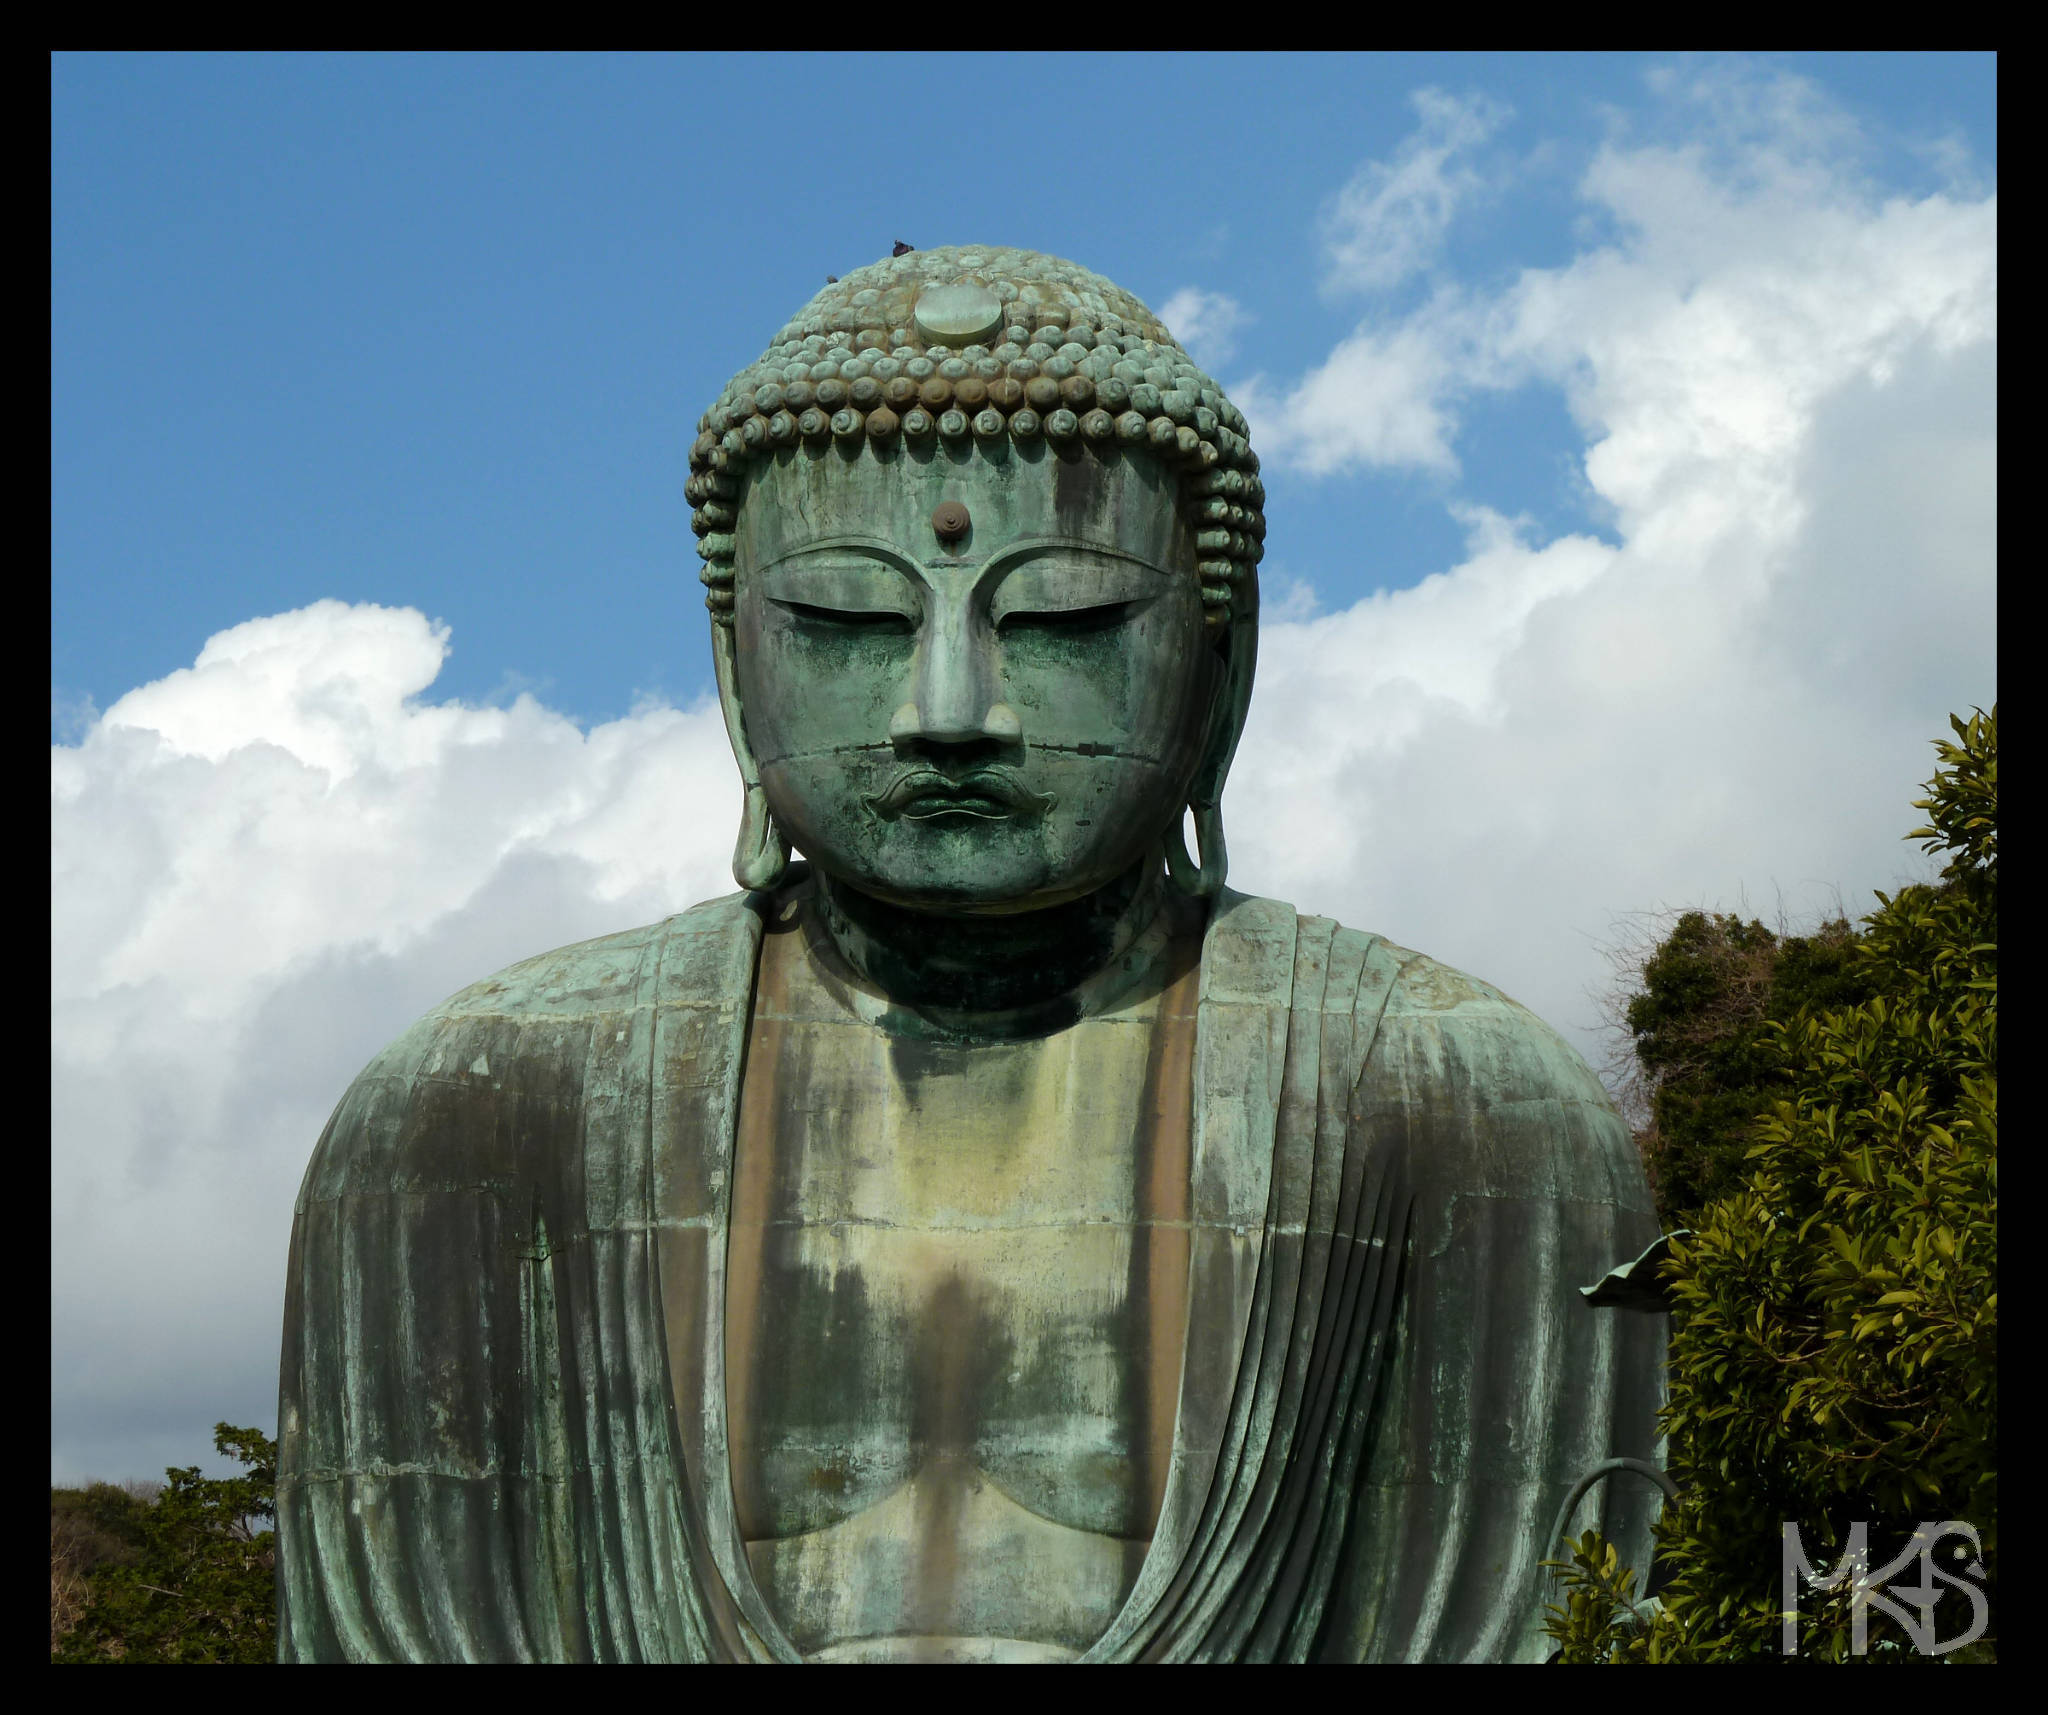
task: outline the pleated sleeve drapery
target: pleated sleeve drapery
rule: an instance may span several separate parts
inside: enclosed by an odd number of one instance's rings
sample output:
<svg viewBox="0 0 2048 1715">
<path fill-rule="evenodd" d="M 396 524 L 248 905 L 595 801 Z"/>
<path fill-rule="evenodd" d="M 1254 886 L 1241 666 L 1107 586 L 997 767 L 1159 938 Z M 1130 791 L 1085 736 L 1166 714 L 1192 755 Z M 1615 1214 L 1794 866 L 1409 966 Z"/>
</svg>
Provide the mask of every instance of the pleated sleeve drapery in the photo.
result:
<svg viewBox="0 0 2048 1715">
<path fill-rule="evenodd" d="M 681 1211 L 651 1116 L 665 1109 L 670 1134 L 728 1133 L 758 920 L 728 900 L 649 929 L 557 951 L 462 992 L 400 1038 L 356 1080 L 321 1138 L 301 1191 L 293 1235 L 281 1380 L 279 1510 L 281 1660 L 745 1660 L 759 1650 L 708 1552 L 698 1502 L 679 1459 L 660 1298 L 663 1230 L 712 1223 L 715 1211 Z"/>
<path fill-rule="evenodd" d="M 1610 1454 L 1651 1455 L 1662 1370 L 1662 1319 L 1587 1309 L 1577 1291 L 1655 1236 L 1654 1216 L 1633 1142 L 1585 1062 L 1546 1026 L 1494 989 L 1415 953 L 1273 902 L 1226 895 L 1205 947 L 1198 1085 L 1210 1121 L 1257 1086 L 1262 1123 L 1207 1130 L 1206 1150 L 1245 1152 L 1233 1168 L 1209 1161 L 1207 1178 L 1263 1181 L 1263 1213 L 1225 1264 L 1223 1247 L 1196 1245 L 1192 1303 L 1223 1303 L 1202 1272 L 1233 1275 L 1241 1330 L 1219 1377 L 1213 1334 L 1192 1329 L 1181 1411 L 1192 1484 L 1170 1493 L 1159 1542 L 1129 1606 L 1091 1656 L 1107 1660 L 1497 1661 L 1541 1659 L 1547 1524 L 1573 1481 Z M 1646 1565 L 1655 1492 L 1607 1487 L 1596 1519 L 1637 1566 Z M 1229 1400 L 1207 1447 L 1203 1396 Z M 1208 1220 L 1236 1233 L 1242 1223 L 1215 1200 Z M 1201 1228 L 1204 1171 L 1194 1191 Z"/>
</svg>

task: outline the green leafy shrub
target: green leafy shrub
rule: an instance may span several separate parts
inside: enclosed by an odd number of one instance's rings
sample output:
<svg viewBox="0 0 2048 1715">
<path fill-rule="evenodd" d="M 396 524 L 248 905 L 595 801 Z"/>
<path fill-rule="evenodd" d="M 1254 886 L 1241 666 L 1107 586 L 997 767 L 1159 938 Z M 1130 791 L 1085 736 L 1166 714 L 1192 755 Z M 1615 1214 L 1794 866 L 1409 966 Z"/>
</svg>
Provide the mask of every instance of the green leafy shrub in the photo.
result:
<svg viewBox="0 0 2048 1715">
<path fill-rule="evenodd" d="M 241 1476 L 203 1479 L 197 1467 L 169 1469 L 165 1486 L 153 1497 L 105 1484 L 52 1492 L 52 1660 L 65 1663 L 267 1663 L 276 1659 L 273 1532 L 261 1525 L 274 1517 L 276 1447 L 258 1430 L 217 1425 L 215 1448 L 246 1468 Z"/>
<path fill-rule="evenodd" d="M 1706 1201 L 1666 1269 L 1675 1299 L 1665 1431 L 1682 1500 L 1659 1524 L 1660 1555 L 1669 1574 L 1660 1609 L 1639 1625 L 1600 1543 L 1581 1542 L 1566 1583 L 1577 1604 L 1552 1613 L 1565 1660 L 1762 1660 L 1781 1655 L 1781 1528 L 1792 1520 L 1816 1569 L 1837 1563 L 1857 1522 L 1868 1522 L 1873 1566 L 1908 1544 L 1916 1521 L 1966 1520 L 1979 1530 L 1994 1603 L 1998 1528 L 1996 1417 L 1997 987 L 1996 710 L 1954 722 L 1914 837 L 1948 858 L 1939 883 L 1884 896 L 1847 949 L 1850 968 L 1826 981 L 1862 984 L 1865 997 L 1850 1005 L 1802 1006 L 1720 1060 L 1738 1091 L 1765 1090 L 1745 1137 L 1738 1183 Z M 1800 1654 L 1842 1661 L 1853 1655 L 1854 1593 L 1848 1581 L 1801 1604 Z M 1938 1636 L 1958 1636 L 1970 1616 L 1962 1593 L 1947 1586 L 1934 1611 Z M 1995 1660 L 1995 1630 L 1947 1659 Z M 1868 1659 L 1919 1659 L 1894 1632 Z M 1717 1150 L 1700 1184 L 1734 1170 Z M 1698 929 L 1675 962 L 1698 961 Z M 1745 1058 L 1761 1043 L 1770 1065 Z"/>
<path fill-rule="evenodd" d="M 1636 1598 L 1636 1571 L 1620 1564 L 1616 1549 L 1597 1532 L 1590 1530 L 1569 1544 L 1571 1559 L 1543 1563 L 1558 1572 L 1565 1601 L 1547 1606 L 1547 1629 L 1559 1646 L 1551 1660 L 1563 1665 L 1661 1663 L 1676 1640 L 1670 1628 L 1657 1625 L 1655 1605 Z"/>
</svg>

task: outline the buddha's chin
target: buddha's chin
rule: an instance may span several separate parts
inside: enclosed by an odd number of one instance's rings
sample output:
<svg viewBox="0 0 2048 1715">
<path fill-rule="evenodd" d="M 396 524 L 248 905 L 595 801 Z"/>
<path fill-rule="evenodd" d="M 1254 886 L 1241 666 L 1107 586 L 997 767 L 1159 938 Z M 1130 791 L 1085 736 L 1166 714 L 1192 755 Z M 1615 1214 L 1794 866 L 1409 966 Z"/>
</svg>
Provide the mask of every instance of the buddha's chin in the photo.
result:
<svg viewBox="0 0 2048 1715">
<path fill-rule="evenodd" d="M 1093 893 L 1127 871 L 1140 853 L 1048 854 L 1041 838 L 984 823 L 980 829 L 946 831 L 932 824 L 910 824 L 870 848 L 852 852 L 815 849 L 798 841 L 799 849 L 836 882 L 897 908 L 943 916 L 1010 915 L 1057 907 Z"/>
<path fill-rule="evenodd" d="M 866 873 L 842 873 L 820 864 L 835 881 L 898 909 L 948 917 L 1016 915 L 1063 905 L 1096 891 L 1107 882 L 1093 877 L 1028 886 L 1006 886 L 987 877 L 896 877 Z"/>
</svg>

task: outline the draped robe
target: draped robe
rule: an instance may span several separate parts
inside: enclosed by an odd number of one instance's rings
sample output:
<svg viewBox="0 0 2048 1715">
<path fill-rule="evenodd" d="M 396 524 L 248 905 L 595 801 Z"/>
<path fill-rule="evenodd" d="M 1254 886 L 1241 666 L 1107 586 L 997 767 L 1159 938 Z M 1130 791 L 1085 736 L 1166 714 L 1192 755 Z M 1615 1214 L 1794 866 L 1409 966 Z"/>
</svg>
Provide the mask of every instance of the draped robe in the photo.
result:
<svg viewBox="0 0 2048 1715">
<path fill-rule="evenodd" d="M 734 1514 L 725 1425 L 724 1271 L 733 1146 L 765 898 L 745 894 L 515 965 L 437 1007 L 373 1061 L 344 1096 L 313 1154 L 293 1224 L 281 1381 L 278 1501 L 281 1660 L 798 1661 L 752 1580 Z M 1273 901 L 1225 893 L 1202 941 L 1192 1096 L 1189 1310 L 1169 1471 L 1155 1534 L 1128 1600 L 1083 1660 L 1539 1660 L 1550 1517 L 1577 1476 L 1610 1455 L 1653 1456 L 1663 1318 L 1588 1308 L 1576 1289 L 1642 1249 L 1657 1229 L 1628 1131 L 1580 1057 L 1500 992 L 1420 955 Z M 1655 1492 L 1608 1483 L 1582 1513 L 1645 1568 Z"/>
</svg>

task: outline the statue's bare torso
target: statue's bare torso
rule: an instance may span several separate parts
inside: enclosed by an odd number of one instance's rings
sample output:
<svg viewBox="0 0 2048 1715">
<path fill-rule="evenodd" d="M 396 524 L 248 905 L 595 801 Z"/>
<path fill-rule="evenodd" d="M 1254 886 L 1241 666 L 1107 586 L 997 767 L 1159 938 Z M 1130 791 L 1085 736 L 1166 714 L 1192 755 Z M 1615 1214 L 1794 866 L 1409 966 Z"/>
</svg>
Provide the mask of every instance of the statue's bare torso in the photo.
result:
<svg viewBox="0 0 2048 1715">
<path fill-rule="evenodd" d="M 1131 1587 L 1158 1517 L 1172 1435 L 1185 1324 L 1188 1068 L 1193 1039 L 1195 931 L 1167 911 L 1092 998 L 1091 1015 L 1049 1036 L 968 1044 L 942 1039 L 860 990 L 793 906 L 764 938 L 737 1140 L 726 1312 L 729 1435 L 738 1520 L 756 1579 L 799 1650 L 828 1658 L 1057 1659 L 1083 1651 L 1109 1623 Z"/>
</svg>

